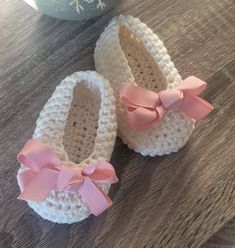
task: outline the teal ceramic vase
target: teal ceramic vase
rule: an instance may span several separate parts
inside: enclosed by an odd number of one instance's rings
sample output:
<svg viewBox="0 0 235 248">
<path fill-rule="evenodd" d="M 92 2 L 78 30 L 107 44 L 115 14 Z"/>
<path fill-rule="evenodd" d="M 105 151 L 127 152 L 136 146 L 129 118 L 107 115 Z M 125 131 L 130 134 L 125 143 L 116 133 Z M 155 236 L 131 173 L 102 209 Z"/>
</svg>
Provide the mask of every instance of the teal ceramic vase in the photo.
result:
<svg viewBox="0 0 235 248">
<path fill-rule="evenodd" d="M 112 8 L 117 4 L 118 0 L 23 0 L 37 10 L 38 10 L 45 14 L 56 18 L 68 20 L 87 20 L 102 14 L 106 12 Z"/>
</svg>

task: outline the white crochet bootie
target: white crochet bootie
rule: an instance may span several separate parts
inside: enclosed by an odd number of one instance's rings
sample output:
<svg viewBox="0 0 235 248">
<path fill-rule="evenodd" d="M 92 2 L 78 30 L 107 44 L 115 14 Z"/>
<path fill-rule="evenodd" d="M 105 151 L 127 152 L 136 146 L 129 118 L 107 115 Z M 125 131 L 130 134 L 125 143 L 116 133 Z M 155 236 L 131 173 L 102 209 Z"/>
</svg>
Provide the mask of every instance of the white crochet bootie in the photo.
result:
<svg viewBox="0 0 235 248">
<path fill-rule="evenodd" d="M 119 135 L 128 146 L 143 155 L 149 155 L 151 156 L 169 154 L 177 151 L 186 144 L 194 128 L 194 120 L 181 112 L 173 111 L 167 112 L 162 119 L 161 112 L 158 113 L 161 120 L 142 130 L 128 126 L 126 111 L 126 107 L 122 100 L 126 95 L 120 97 L 120 87 L 124 84 L 130 84 L 142 87 L 151 91 L 158 97 L 156 93 L 169 89 L 176 88 L 182 81 L 181 77 L 170 58 L 164 45 L 157 35 L 138 19 L 131 16 L 121 16 L 114 18 L 102 34 L 96 45 L 95 54 L 95 63 L 97 71 L 110 81 L 110 83 L 114 90 L 116 98 Z M 134 101 L 130 103 L 130 99 L 124 99 L 125 103 L 129 104 L 128 109 L 130 116 L 139 106 Z M 134 115 L 134 121 L 140 123 L 141 119 L 136 120 Z M 150 118 L 145 112 L 143 117 Z M 134 114 L 138 116 L 139 112 Z"/>
<path fill-rule="evenodd" d="M 18 156 L 22 166 L 18 174 L 18 181 L 22 192 L 19 198 L 27 200 L 30 207 L 42 217 L 51 221 L 59 223 L 72 223 L 80 221 L 86 218 L 93 212 L 96 216 L 102 212 L 110 205 L 111 201 L 106 194 L 107 194 L 111 184 L 117 181 L 114 170 L 110 164 L 104 161 L 109 161 L 112 153 L 116 137 L 116 132 L 117 126 L 113 91 L 107 80 L 97 73 L 88 71 L 86 72 L 77 72 L 65 78 L 56 89 L 54 93 L 43 108 L 37 121 L 33 139 L 28 142 Z"/>
</svg>

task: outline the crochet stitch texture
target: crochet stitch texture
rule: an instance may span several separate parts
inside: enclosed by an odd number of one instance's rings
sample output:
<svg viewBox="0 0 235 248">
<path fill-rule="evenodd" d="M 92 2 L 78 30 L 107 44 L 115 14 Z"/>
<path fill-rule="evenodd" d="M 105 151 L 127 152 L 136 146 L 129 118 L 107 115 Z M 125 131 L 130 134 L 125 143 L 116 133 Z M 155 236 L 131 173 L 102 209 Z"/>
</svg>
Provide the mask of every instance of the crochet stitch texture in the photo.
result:
<svg viewBox="0 0 235 248">
<path fill-rule="evenodd" d="M 75 166 L 82 167 L 99 162 L 110 160 L 116 137 L 116 128 L 117 130 L 115 107 L 113 91 L 108 82 L 102 76 L 95 72 L 88 71 L 86 72 L 77 72 L 65 78 L 57 87 L 51 98 L 46 103 L 37 120 L 33 138 L 47 143 L 67 166 Z M 78 192 L 73 192 L 53 190 L 43 202 L 28 202 L 29 206 L 42 217 L 51 221 L 59 223 L 72 223 L 81 221 L 90 215 L 90 210 Z M 103 192 L 108 193 L 110 185 L 100 183 L 98 185 Z"/>
<path fill-rule="evenodd" d="M 115 92 L 117 109 L 118 125 L 118 132 L 124 143 L 131 148 L 145 156 L 148 155 L 152 156 L 168 154 L 177 151 L 186 144 L 194 128 L 194 121 L 182 113 L 178 112 L 168 112 L 161 122 L 156 123 L 154 127 L 140 131 L 129 128 L 127 124 L 125 108 L 119 97 L 119 88 L 122 83 L 132 83 L 140 86 L 155 92 L 176 87 L 182 80 L 169 55 L 163 43 L 155 33 L 137 18 L 130 16 L 125 16 L 121 15 L 114 18 L 102 34 L 96 45 L 95 54 L 95 58 L 96 70 L 106 78 L 108 79 Z"/>
</svg>

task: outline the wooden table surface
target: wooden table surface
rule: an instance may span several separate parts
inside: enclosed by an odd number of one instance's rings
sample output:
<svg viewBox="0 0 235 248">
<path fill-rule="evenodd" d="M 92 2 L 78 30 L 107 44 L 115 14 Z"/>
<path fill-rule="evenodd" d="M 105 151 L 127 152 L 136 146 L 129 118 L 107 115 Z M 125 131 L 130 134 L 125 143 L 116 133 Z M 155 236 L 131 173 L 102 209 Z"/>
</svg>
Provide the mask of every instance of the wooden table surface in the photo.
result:
<svg viewBox="0 0 235 248">
<path fill-rule="evenodd" d="M 125 0 L 113 11 L 87 22 L 70 22 L 54 19 L 40 14 L 29 7 L 21 0 L 1 0 L 0 5 L 0 165 L 0 248 L 17 247 L 27 248 L 36 247 L 61 248 L 65 247 L 138 248 L 162 247 L 167 248 L 199 247 L 205 241 L 228 220 L 235 215 L 235 166 L 234 123 L 235 106 L 234 102 L 235 86 L 235 0 Z M 19 165 L 16 160 L 16 154 L 33 133 L 36 118 L 45 103 L 61 80 L 67 75 L 80 70 L 94 69 L 93 53 L 96 40 L 111 18 L 118 13 L 131 14 L 138 17 L 155 31 L 162 38 L 183 78 L 190 75 L 195 75 L 208 81 L 209 89 L 202 95 L 216 107 L 208 118 L 199 122 L 187 145 L 177 153 L 172 155 L 152 158 L 139 155 L 130 150 L 117 139 L 112 161 L 116 168 L 120 182 L 112 186 L 110 193 L 114 201 L 113 207 L 97 218 L 91 216 L 83 222 L 71 225 L 58 225 L 42 219 L 29 208 L 25 202 L 16 200 L 19 190 L 16 181 L 16 173 Z"/>
</svg>

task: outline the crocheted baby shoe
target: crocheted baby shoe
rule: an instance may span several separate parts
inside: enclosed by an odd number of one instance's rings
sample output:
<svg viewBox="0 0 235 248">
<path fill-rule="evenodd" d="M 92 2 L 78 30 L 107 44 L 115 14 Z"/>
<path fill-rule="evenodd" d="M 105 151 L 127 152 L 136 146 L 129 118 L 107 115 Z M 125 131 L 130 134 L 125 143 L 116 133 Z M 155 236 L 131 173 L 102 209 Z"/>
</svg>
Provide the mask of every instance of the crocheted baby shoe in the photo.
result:
<svg viewBox="0 0 235 248">
<path fill-rule="evenodd" d="M 117 178 L 112 165 L 108 163 L 115 143 L 117 126 L 113 91 L 107 80 L 95 72 L 86 71 L 88 72 L 77 72 L 67 77 L 62 81 L 44 107 L 36 123 L 36 128 L 33 135 L 33 139 L 28 141 L 18 156 L 21 166 L 17 177 L 21 192 L 19 198 L 27 201 L 29 206 L 42 217 L 53 222 L 62 223 L 72 223 L 80 221 L 86 218 L 91 214 L 98 215 L 107 209 L 112 203 L 107 194 L 111 184 L 117 182 Z"/>
<path fill-rule="evenodd" d="M 119 135 L 128 146 L 143 155 L 148 155 L 153 156 L 167 154 L 178 151 L 188 140 L 194 128 L 194 121 L 200 119 L 210 112 L 212 106 L 208 103 L 197 96 L 200 93 L 206 88 L 206 83 L 194 77 L 191 77 L 182 82 L 182 79 L 170 58 L 161 40 L 144 24 L 138 19 L 131 16 L 121 16 L 114 18 L 102 34 L 96 45 L 95 54 L 95 58 L 96 70 L 109 80 L 114 90 L 116 98 Z"/>
</svg>

